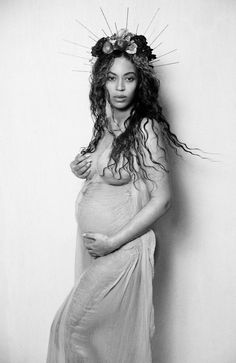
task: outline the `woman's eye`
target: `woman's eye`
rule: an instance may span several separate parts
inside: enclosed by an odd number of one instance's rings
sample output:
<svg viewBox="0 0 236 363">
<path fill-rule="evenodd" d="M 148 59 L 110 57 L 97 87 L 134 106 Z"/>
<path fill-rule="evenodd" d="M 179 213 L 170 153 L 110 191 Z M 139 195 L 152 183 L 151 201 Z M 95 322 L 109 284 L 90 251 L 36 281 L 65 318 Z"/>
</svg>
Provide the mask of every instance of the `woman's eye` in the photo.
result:
<svg viewBox="0 0 236 363">
<path fill-rule="evenodd" d="M 114 76 L 108 76 L 107 79 L 108 81 L 112 81 L 116 79 L 115 78 Z"/>
<path fill-rule="evenodd" d="M 125 79 L 129 82 L 131 82 L 135 80 L 135 78 L 133 77 L 128 77 Z"/>
</svg>

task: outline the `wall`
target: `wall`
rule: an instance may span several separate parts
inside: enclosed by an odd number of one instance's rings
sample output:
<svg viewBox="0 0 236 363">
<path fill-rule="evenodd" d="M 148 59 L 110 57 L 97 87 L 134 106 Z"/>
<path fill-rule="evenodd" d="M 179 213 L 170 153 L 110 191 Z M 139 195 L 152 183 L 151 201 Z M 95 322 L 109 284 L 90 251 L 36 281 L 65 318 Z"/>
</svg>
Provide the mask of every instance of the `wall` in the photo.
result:
<svg viewBox="0 0 236 363">
<path fill-rule="evenodd" d="M 88 73 L 71 71 L 86 68 L 80 58 L 62 55 L 61 52 L 80 54 L 82 49 L 66 42 L 62 39 L 75 40 L 82 44 L 92 45 L 87 32 L 74 21 L 77 17 L 96 33 L 101 34 L 100 29 L 106 26 L 96 1 L 24 0 L 0 2 L 1 77 L 0 106 L 1 139 L 0 220 L 1 253 L 0 262 L 1 298 L 0 363 L 40 363 L 45 361 L 50 324 L 55 313 L 72 286 L 73 278 L 76 227 L 74 215 L 74 202 L 81 184 L 70 171 L 69 163 L 90 138 L 91 123 L 88 99 Z M 130 29 L 135 30 L 138 21 L 140 33 L 144 30 L 158 5 L 161 9 L 156 22 L 156 29 L 152 37 L 168 23 L 169 27 L 161 37 L 162 44 L 159 48 L 160 55 L 174 48 L 179 50 L 161 58 L 167 62 L 180 61 L 178 65 L 159 67 L 158 71 L 162 84 L 162 98 L 165 112 L 174 132 L 189 145 L 216 154 L 205 154 L 217 161 L 203 160 L 186 154 L 183 160 L 171 155 L 173 195 L 173 208 L 160 220 L 158 235 L 160 251 L 156 266 L 154 289 L 156 317 L 156 331 L 153 363 L 234 363 L 236 358 L 235 341 L 236 317 L 235 313 L 236 295 L 236 280 L 235 167 L 235 64 L 234 34 L 236 29 L 234 1 L 175 0 L 145 1 L 145 8 L 142 1 L 104 1 L 100 2 L 111 23 L 125 24 L 126 6 L 130 6 Z"/>
</svg>

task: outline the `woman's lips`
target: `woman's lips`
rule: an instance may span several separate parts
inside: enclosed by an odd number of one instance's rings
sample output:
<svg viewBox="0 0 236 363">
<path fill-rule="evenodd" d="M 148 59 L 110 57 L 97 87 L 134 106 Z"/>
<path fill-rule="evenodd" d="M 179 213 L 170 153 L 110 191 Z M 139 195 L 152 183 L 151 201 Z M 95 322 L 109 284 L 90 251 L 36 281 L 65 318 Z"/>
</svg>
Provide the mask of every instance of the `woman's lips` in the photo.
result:
<svg viewBox="0 0 236 363">
<path fill-rule="evenodd" d="M 126 100 L 127 97 L 125 96 L 114 96 L 114 99 L 117 101 L 122 101 Z"/>
</svg>

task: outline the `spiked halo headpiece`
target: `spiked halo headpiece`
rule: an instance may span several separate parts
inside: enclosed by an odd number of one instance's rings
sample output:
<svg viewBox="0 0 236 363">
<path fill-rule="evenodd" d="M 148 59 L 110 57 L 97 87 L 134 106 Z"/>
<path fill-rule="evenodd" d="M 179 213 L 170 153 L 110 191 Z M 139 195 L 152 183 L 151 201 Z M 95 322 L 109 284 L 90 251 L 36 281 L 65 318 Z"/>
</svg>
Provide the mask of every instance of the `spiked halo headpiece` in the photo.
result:
<svg viewBox="0 0 236 363">
<path fill-rule="evenodd" d="M 127 8 L 125 28 L 118 30 L 116 23 L 115 24 L 116 33 L 114 33 L 111 28 L 102 8 L 100 8 L 101 11 L 111 35 L 110 36 L 102 29 L 105 36 L 100 38 L 86 26 L 77 19 L 75 21 L 90 33 L 89 38 L 93 40 L 95 43 L 91 48 L 74 41 L 63 39 L 65 42 L 87 49 L 87 53 L 91 54 L 90 58 L 83 56 L 61 52 L 61 54 L 68 55 L 86 60 L 90 63 L 85 63 L 82 65 L 92 66 L 97 58 L 105 56 L 114 52 L 125 52 L 128 54 L 143 58 L 153 67 L 158 67 L 175 64 L 180 62 L 175 62 L 159 63 L 161 58 L 177 50 L 175 49 L 157 56 L 153 51 L 162 45 L 162 41 L 155 45 L 161 34 L 167 29 L 168 25 L 165 26 L 154 38 L 149 44 L 145 35 L 150 28 L 159 10 L 159 7 L 155 12 L 151 20 L 142 35 L 137 35 L 139 24 L 136 28 L 136 32 L 133 33 L 128 30 L 128 26 L 129 8 Z M 90 72 L 89 70 L 73 69 L 73 71 L 80 72 Z M 154 44 L 154 48 L 150 47 Z"/>
</svg>

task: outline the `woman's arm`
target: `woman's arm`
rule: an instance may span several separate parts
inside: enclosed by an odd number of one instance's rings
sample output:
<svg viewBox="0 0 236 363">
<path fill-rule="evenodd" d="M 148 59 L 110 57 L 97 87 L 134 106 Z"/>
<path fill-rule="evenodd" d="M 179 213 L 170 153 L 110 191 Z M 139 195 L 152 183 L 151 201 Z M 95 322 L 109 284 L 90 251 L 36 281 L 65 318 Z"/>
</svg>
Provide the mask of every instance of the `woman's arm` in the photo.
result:
<svg viewBox="0 0 236 363">
<path fill-rule="evenodd" d="M 168 173 L 152 161 L 149 153 L 145 148 L 141 148 L 143 157 L 139 156 L 142 168 L 144 168 L 149 178 L 155 182 L 155 184 L 146 179 L 143 179 L 145 182 L 150 195 L 150 199 L 146 205 L 117 233 L 109 238 L 112 246 L 119 247 L 142 235 L 146 232 L 151 229 L 153 224 L 167 211 L 170 206 L 171 194 Z M 163 143 L 160 127 L 155 123 L 155 129 L 158 136 L 158 146 L 157 143 L 157 138 L 152 128 L 151 120 L 144 119 L 142 122 L 141 127 L 143 133 L 146 139 L 146 143 L 151 153 L 153 160 L 157 161 L 164 165 L 167 170 L 168 168 L 168 164 L 165 156 L 165 152 L 164 141 Z"/>
<path fill-rule="evenodd" d="M 130 221 L 117 233 L 113 236 L 109 237 L 111 245 L 116 249 L 142 235 L 152 228 L 152 225 L 167 211 L 170 206 L 170 194 L 167 188 L 161 188 L 163 192 L 161 196 L 152 196 L 150 200 Z"/>
<path fill-rule="evenodd" d="M 88 233 L 84 234 L 85 240 L 85 244 L 90 254 L 95 256 L 109 253 L 125 244 L 142 235 L 152 228 L 152 226 L 168 209 L 170 205 L 171 194 L 170 191 L 170 185 L 168 176 L 168 172 L 160 168 L 160 166 L 154 163 L 153 160 L 157 161 L 164 165 L 167 170 L 168 168 L 167 161 L 165 155 L 165 150 L 159 125 L 155 125 L 155 129 L 158 136 L 158 145 L 157 142 L 157 138 L 152 128 L 151 120 L 143 119 L 141 127 L 142 131 L 145 136 L 145 141 L 151 153 L 152 157 L 144 147 L 141 147 L 141 151 L 139 158 L 142 167 L 146 172 L 148 177 L 155 182 L 154 184 L 150 181 L 144 178 L 143 179 L 145 182 L 150 195 L 150 199 L 144 207 L 120 230 L 114 235 L 108 237 L 97 233 Z"/>
</svg>

